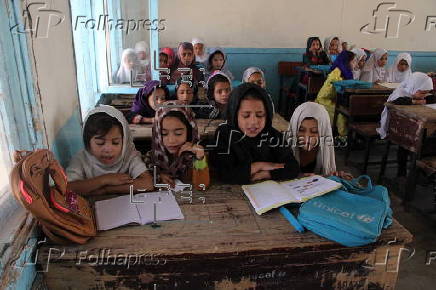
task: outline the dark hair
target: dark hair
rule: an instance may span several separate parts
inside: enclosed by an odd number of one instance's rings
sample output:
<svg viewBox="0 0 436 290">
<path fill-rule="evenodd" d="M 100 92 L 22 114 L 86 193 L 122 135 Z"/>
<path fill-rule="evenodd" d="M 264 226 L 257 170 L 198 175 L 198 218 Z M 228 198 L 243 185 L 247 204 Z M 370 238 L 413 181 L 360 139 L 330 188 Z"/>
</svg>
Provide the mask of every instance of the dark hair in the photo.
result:
<svg viewBox="0 0 436 290">
<path fill-rule="evenodd" d="M 120 129 L 122 137 L 124 137 L 122 124 L 114 117 L 111 116 L 104 112 L 99 112 L 89 116 L 85 124 L 84 130 L 83 137 L 84 144 L 86 149 L 89 149 L 90 145 L 90 141 L 92 137 L 97 136 L 103 136 L 107 134 L 115 125 Z"/>
<path fill-rule="evenodd" d="M 207 87 L 207 95 L 208 99 L 213 100 L 214 100 L 214 93 L 216 84 L 220 82 L 228 83 L 231 85 L 228 78 L 220 74 L 217 74 L 215 75 L 209 79 Z"/>
<path fill-rule="evenodd" d="M 306 53 L 309 53 L 309 50 L 311 46 L 314 41 L 318 41 L 320 44 L 320 49 L 322 49 L 322 44 L 320 39 L 318 38 L 320 37 L 309 37 L 307 40 Z"/>
<path fill-rule="evenodd" d="M 192 127 L 188 120 L 187 120 L 185 116 L 182 112 L 178 111 L 169 111 L 162 119 L 162 120 L 168 117 L 174 117 L 178 119 L 186 126 L 187 130 L 187 142 L 191 142 L 192 140 Z"/>
<path fill-rule="evenodd" d="M 164 53 L 166 52 L 160 52 L 159 54 L 159 58 L 161 56 L 165 56 L 168 61 L 169 58 L 168 54 Z"/>
<path fill-rule="evenodd" d="M 209 55 L 208 62 L 208 71 L 211 71 L 212 67 L 212 61 L 213 57 L 217 54 L 221 54 L 224 60 L 223 67 L 225 63 L 225 57 L 224 52 L 221 51 L 221 50 L 217 50 L 215 51 L 211 54 Z M 222 69 L 221 67 L 220 69 Z"/>
<path fill-rule="evenodd" d="M 252 88 L 251 88 L 241 97 L 238 108 L 237 107 L 237 112 L 239 111 L 241 102 L 244 100 L 258 100 L 262 101 L 263 104 L 266 112 L 268 111 L 268 106 L 267 106 L 265 98 L 263 97 L 258 89 Z M 255 84 L 253 85 L 255 85 L 260 88 L 262 88 Z"/>
</svg>

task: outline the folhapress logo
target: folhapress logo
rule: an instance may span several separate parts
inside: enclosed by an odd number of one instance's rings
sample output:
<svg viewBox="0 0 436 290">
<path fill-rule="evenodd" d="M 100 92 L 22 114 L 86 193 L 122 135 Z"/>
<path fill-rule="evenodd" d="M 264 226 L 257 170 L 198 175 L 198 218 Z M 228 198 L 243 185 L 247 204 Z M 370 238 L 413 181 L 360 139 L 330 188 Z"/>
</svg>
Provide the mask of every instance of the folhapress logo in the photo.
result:
<svg viewBox="0 0 436 290">
<path fill-rule="evenodd" d="M 384 33 L 386 38 L 398 38 L 399 34 L 400 28 L 408 25 L 412 23 L 416 18 L 410 10 L 397 9 L 397 4 L 393 2 L 381 2 L 373 12 L 371 22 L 361 27 L 360 32 L 368 34 L 379 34 Z"/>
</svg>

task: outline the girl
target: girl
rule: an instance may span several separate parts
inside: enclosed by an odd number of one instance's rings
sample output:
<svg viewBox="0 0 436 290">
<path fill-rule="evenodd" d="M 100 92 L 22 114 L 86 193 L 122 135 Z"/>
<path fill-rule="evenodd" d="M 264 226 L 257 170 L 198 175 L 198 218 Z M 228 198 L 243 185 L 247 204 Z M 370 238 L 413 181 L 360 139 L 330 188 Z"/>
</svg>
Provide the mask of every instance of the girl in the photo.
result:
<svg viewBox="0 0 436 290">
<path fill-rule="evenodd" d="M 135 51 L 140 64 L 145 67 L 148 67 L 150 64 L 149 49 L 148 44 L 144 41 L 140 41 L 135 44 Z"/>
<path fill-rule="evenodd" d="M 355 80 L 359 80 L 360 78 L 361 72 L 365 64 L 366 60 L 366 54 L 364 50 L 359 48 L 354 48 L 350 51 L 354 53 L 355 57 L 355 64 L 353 68 L 353 77 Z"/>
<path fill-rule="evenodd" d="M 227 75 L 219 71 L 211 75 L 206 84 L 207 92 L 207 96 L 208 100 L 207 103 L 198 103 L 205 106 L 196 108 L 195 112 L 197 118 L 210 119 L 226 119 L 226 115 L 227 107 L 231 90 L 231 81 Z"/>
<path fill-rule="evenodd" d="M 307 41 L 306 53 L 303 56 L 303 63 L 306 65 L 325 65 L 329 64 L 329 59 L 328 57 L 322 48 L 321 42 L 319 38 L 317 37 L 310 37 Z"/>
<path fill-rule="evenodd" d="M 175 55 L 173 49 L 168 47 L 166 47 L 161 49 L 161 52 L 167 55 L 168 61 L 168 67 L 170 68 L 174 65 L 175 59 Z"/>
<path fill-rule="evenodd" d="M 283 144 L 278 144 L 284 140 L 284 135 L 272 127 L 272 121 L 273 113 L 267 92 L 259 86 L 249 83 L 244 83 L 234 89 L 231 94 L 226 123 L 219 126 L 214 136 L 218 146 L 212 152 L 211 160 L 217 169 L 217 174 L 225 183 L 236 184 L 246 184 L 266 179 L 281 180 L 296 178 L 299 172 L 299 167 L 290 150 Z"/>
<path fill-rule="evenodd" d="M 195 64 L 194 57 L 195 59 L 193 45 L 189 42 L 183 42 L 179 44 L 177 51 L 177 58 L 175 63 L 171 70 L 171 77 L 170 82 L 175 83 L 177 79 L 183 76 L 186 76 L 186 79 L 191 81 L 198 82 L 203 81 L 204 77 L 203 73 L 199 70 Z M 191 71 L 193 77 L 188 77 Z"/>
<path fill-rule="evenodd" d="M 396 102 L 399 104 L 426 104 L 425 96 L 433 89 L 433 82 L 431 78 L 425 74 L 421 72 L 414 72 L 411 76 L 401 83 L 399 87 L 390 95 L 387 101 L 390 102 Z M 382 139 L 386 138 L 388 129 L 389 119 L 387 108 L 385 107 L 381 115 L 380 128 L 377 128 L 377 131 Z"/>
<path fill-rule="evenodd" d="M 411 70 L 412 58 L 410 54 L 408 53 L 400 53 L 397 57 L 393 66 L 388 69 L 387 74 L 387 81 L 389 82 L 396 83 L 400 83 L 411 76 L 412 72 Z"/>
<path fill-rule="evenodd" d="M 193 184 L 195 188 L 202 190 L 201 184 L 208 188 L 209 184 L 209 170 L 204 149 L 201 145 L 198 145 L 199 137 L 196 124 L 191 110 L 179 101 L 169 101 L 164 103 L 167 107 L 164 106 L 159 108 L 156 113 L 156 120 L 153 125 L 152 151 L 147 152 L 146 162 L 155 167 L 159 176 L 160 183 L 168 184 L 173 188 L 175 184 L 175 179 L 180 179 L 185 183 Z"/>
<path fill-rule="evenodd" d="M 122 113 L 113 107 L 109 106 L 101 105 L 90 112 L 85 119 L 83 133 L 83 138 L 85 149 L 81 151 L 72 159 L 70 164 L 66 170 L 69 182 L 69 189 L 83 195 L 100 194 L 129 193 L 130 186 L 133 185 L 134 190 L 151 190 L 154 188 L 151 176 L 148 172 L 139 152 L 135 149 L 127 122 Z"/>
<path fill-rule="evenodd" d="M 242 82 L 245 83 L 250 82 L 248 83 L 253 83 L 259 85 L 261 88 L 266 89 L 266 83 L 264 73 L 260 68 L 254 67 L 249 67 L 244 71 L 243 76 Z M 274 103 L 270 94 L 268 94 L 273 107 L 273 112 L 275 113 Z"/>
<path fill-rule="evenodd" d="M 342 51 L 341 48 L 341 43 L 338 37 L 334 36 L 333 36 L 325 39 L 324 46 L 325 53 L 326 53 L 330 60 L 329 63 L 333 63 L 336 59 L 336 58 L 340 53 Z"/>
<path fill-rule="evenodd" d="M 301 172 L 308 174 L 336 175 L 346 179 L 352 179 L 351 175 L 342 171 L 337 172 L 335 160 L 334 142 L 329 115 L 323 106 L 313 102 L 306 102 L 296 108 L 291 118 L 288 133 L 293 143 L 291 148 L 296 159 L 299 163 Z"/>
<path fill-rule="evenodd" d="M 192 105 L 196 104 L 198 100 L 197 96 L 197 92 L 198 90 L 197 85 L 193 82 L 184 82 L 182 78 L 180 78 L 176 81 L 175 88 L 175 96 L 172 98 L 178 100 L 184 104 L 187 105 Z"/>
<path fill-rule="evenodd" d="M 333 82 L 337 81 L 353 79 L 352 66 L 353 66 L 354 54 L 349 51 L 342 51 L 338 56 L 331 68 L 331 71 L 318 94 L 315 101 L 325 107 L 329 114 L 331 121 L 333 120 L 335 107 L 336 93 Z M 344 136 L 347 134 L 345 119 L 343 115 L 339 114 L 336 126 L 337 126 L 339 135 Z"/>
<path fill-rule="evenodd" d="M 194 48 L 195 60 L 197 62 L 200 64 L 205 65 L 205 64 L 207 61 L 209 56 L 206 50 L 205 46 L 204 41 L 198 38 L 193 38 L 192 40 L 192 44 Z"/>
<path fill-rule="evenodd" d="M 159 55 L 159 68 L 169 68 L 169 58 L 167 54 L 163 52 L 160 52 Z"/>
<path fill-rule="evenodd" d="M 377 83 L 381 82 L 385 82 L 387 77 L 385 67 L 388 57 L 388 53 L 385 49 L 377 48 L 371 55 L 365 65 L 362 71 L 361 75 L 360 80 L 364 81 Z"/>
<path fill-rule="evenodd" d="M 133 73 L 133 79 L 136 80 L 137 74 L 141 73 L 144 70 L 140 68 L 138 60 L 136 53 L 133 49 L 129 48 L 124 50 L 122 54 L 120 67 L 113 79 L 114 83 L 120 84 L 125 83 L 130 83 L 131 70 Z"/>
<path fill-rule="evenodd" d="M 154 118 L 157 105 L 161 104 L 169 98 L 169 92 L 168 88 L 164 85 L 159 85 L 159 81 L 153 80 L 146 82 L 143 88 L 139 89 L 136 95 L 135 100 L 132 106 L 131 110 L 126 116 L 127 122 L 136 124 L 141 123 L 153 123 Z"/>
<path fill-rule="evenodd" d="M 206 75 L 206 79 L 210 77 L 215 71 L 220 71 L 224 73 L 230 80 L 234 80 L 232 73 L 226 68 L 226 64 L 227 58 L 222 49 L 218 48 L 215 48 L 210 54 L 208 58 Z"/>
</svg>

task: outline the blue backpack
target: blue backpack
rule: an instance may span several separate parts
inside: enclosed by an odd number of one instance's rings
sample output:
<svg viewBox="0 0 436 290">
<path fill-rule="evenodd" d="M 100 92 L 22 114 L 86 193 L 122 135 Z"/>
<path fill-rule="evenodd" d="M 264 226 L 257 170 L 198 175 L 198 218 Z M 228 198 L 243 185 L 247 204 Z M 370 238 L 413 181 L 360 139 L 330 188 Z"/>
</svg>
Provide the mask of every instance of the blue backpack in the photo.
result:
<svg viewBox="0 0 436 290">
<path fill-rule="evenodd" d="M 392 224 L 392 211 L 390 207 L 390 200 L 386 187 L 377 185 L 373 186 L 369 176 L 364 175 L 350 181 L 334 176 L 328 178 L 343 184 L 342 188 L 312 199 L 304 203 L 301 207 L 298 216 L 298 222 L 307 229 L 321 236 L 349 247 L 365 245 L 376 241 L 380 235 L 382 230 L 388 227 Z M 358 184 L 362 179 L 367 179 L 368 183 L 367 187 L 363 187 Z"/>
</svg>

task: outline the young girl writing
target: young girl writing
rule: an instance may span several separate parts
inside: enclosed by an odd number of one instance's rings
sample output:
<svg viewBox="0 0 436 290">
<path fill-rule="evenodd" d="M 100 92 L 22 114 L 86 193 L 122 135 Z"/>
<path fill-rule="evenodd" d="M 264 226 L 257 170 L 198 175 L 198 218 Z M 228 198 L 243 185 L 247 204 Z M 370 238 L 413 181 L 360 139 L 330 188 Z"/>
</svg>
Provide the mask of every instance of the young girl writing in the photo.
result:
<svg viewBox="0 0 436 290">
<path fill-rule="evenodd" d="M 331 68 L 331 71 L 319 92 L 315 101 L 320 104 L 324 106 L 329 114 L 332 123 L 334 115 L 336 96 L 336 91 L 333 85 L 333 82 L 337 81 L 353 79 L 353 72 L 352 74 L 353 66 L 354 54 L 349 51 L 342 51 L 338 56 Z M 336 125 L 338 130 L 339 135 L 346 137 L 347 132 L 346 123 L 343 115 L 339 114 Z"/>
<path fill-rule="evenodd" d="M 246 184 L 266 179 L 283 180 L 296 178 L 299 172 L 299 166 L 288 147 L 283 144 L 284 135 L 272 127 L 273 112 L 267 92 L 259 86 L 249 83 L 244 83 L 233 90 L 231 94 L 226 123 L 219 126 L 215 134 L 217 146 L 212 152 L 211 159 L 217 170 L 217 174 L 225 183 L 236 184 Z"/>
<path fill-rule="evenodd" d="M 389 68 L 387 72 L 387 81 L 389 82 L 396 83 L 400 83 L 411 76 L 412 73 L 411 68 L 412 62 L 412 58 L 410 54 L 408 53 L 400 53 L 396 58 L 396 59 L 392 67 Z"/>
<path fill-rule="evenodd" d="M 206 79 L 208 79 L 214 72 L 219 71 L 223 72 L 230 80 L 233 80 L 233 76 L 231 72 L 226 68 L 226 64 L 227 58 L 222 49 L 218 48 L 212 50 L 208 58 L 206 74 Z"/>
<path fill-rule="evenodd" d="M 307 65 L 325 65 L 329 64 L 329 59 L 327 55 L 322 48 L 321 42 L 319 38 L 317 37 L 309 37 L 307 41 L 306 53 L 303 56 L 303 63 Z"/>
<path fill-rule="evenodd" d="M 192 112 L 189 107 L 184 107 L 184 103 L 177 101 L 169 101 L 165 103 L 166 107 L 160 107 L 156 113 L 156 120 L 153 124 L 152 139 L 152 151 L 148 152 L 146 158 L 146 162 L 152 169 L 155 165 L 160 183 L 168 184 L 174 188 L 176 178 L 186 183 L 192 184 L 196 189 L 202 189 L 201 183 L 207 188 L 210 182 L 209 175 L 209 170 L 205 153 L 204 148 L 198 144 L 199 138 L 197 127 Z"/>
<path fill-rule="evenodd" d="M 139 89 L 136 95 L 135 100 L 132 106 L 131 110 L 126 116 L 127 122 L 136 124 L 141 123 L 151 123 L 153 122 L 157 105 L 161 104 L 166 101 L 169 97 L 169 92 L 168 88 L 164 85 L 160 86 L 158 81 L 153 80 L 146 82 L 143 88 Z"/>
<path fill-rule="evenodd" d="M 385 67 L 387 62 L 388 57 L 388 53 L 385 49 L 377 48 L 371 55 L 365 65 L 362 71 L 361 75 L 360 80 L 364 81 L 377 83 L 381 82 L 385 82 L 387 78 Z"/>
<path fill-rule="evenodd" d="M 122 113 L 113 107 L 101 105 L 89 113 L 84 121 L 83 138 L 85 148 L 73 157 L 66 171 L 69 182 L 68 186 L 73 191 L 83 195 L 98 194 L 129 193 L 131 184 L 135 192 L 138 190 L 151 190 L 154 188 L 152 178 L 148 171 L 144 162 L 142 161 L 140 153 L 135 149 L 127 122 Z"/>
<path fill-rule="evenodd" d="M 342 171 L 336 171 L 335 153 L 334 146 L 334 142 L 329 114 L 322 105 L 312 102 L 306 102 L 296 108 L 291 118 L 288 133 L 292 141 L 292 150 L 295 157 L 299 163 L 301 172 L 307 174 L 321 174 L 326 176 L 333 175 L 339 176 L 346 179 L 352 179 L 351 175 Z"/>
<path fill-rule="evenodd" d="M 177 51 L 177 58 L 175 63 L 171 70 L 171 76 L 170 83 L 175 83 L 177 79 L 185 75 L 187 80 L 188 78 L 190 81 L 199 82 L 204 80 L 204 76 L 202 72 L 198 68 L 195 64 L 194 58 L 195 60 L 193 45 L 189 42 L 183 42 L 179 44 Z M 192 73 L 191 77 L 187 77 Z"/>
</svg>

